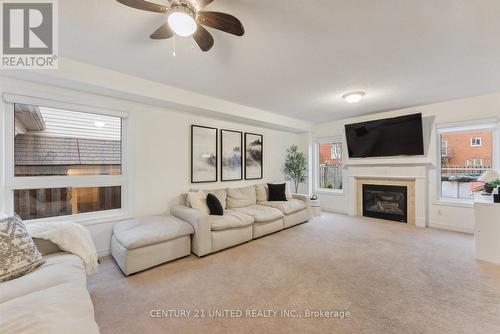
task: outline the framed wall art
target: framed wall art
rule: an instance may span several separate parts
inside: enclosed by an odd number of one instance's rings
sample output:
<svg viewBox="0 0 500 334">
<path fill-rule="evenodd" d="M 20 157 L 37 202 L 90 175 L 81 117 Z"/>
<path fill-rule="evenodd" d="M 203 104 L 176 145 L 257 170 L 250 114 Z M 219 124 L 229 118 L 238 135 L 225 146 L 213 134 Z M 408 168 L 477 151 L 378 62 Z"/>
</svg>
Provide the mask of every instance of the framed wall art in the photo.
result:
<svg viewBox="0 0 500 334">
<path fill-rule="evenodd" d="M 221 150 L 221 181 L 235 181 L 243 179 L 243 132 L 222 129 L 220 130 Z"/>
<path fill-rule="evenodd" d="M 217 134 L 218 130 L 214 128 L 196 125 L 191 125 L 191 183 L 218 182 L 218 175 L 217 171 L 218 167 L 218 143 Z"/>
<path fill-rule="evenodd" d="M 249 133 L 245 133 L 245 179 L 248 180 L 263 179 L 263 136 L 258 134 Z"/>
</svg>

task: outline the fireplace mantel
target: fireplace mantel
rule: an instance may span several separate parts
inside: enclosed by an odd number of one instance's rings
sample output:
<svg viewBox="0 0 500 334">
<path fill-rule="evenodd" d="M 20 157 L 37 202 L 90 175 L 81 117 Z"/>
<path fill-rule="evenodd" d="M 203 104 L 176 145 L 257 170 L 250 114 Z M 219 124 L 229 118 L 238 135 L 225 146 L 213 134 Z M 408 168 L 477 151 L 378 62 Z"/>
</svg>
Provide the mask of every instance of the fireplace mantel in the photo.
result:
<svg viewBox="0 0 500 334">
<path fill-rule="evenodd" d="M 385 159 L 381 158 L 377 159 L 349 159 L 344 162 L 344 166 L 404 166 L 402 167 L 409 166 L 435 166 L 435 162 L 431 159 L 427 157 L 421 158 L 395 158 Z"/>
</svg>

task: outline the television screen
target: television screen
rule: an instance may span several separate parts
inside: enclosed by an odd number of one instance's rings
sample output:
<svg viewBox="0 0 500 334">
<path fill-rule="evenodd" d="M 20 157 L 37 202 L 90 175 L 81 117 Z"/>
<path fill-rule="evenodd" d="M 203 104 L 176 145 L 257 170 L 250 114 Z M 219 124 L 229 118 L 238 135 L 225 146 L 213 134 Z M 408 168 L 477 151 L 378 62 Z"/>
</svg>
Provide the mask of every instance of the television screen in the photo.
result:
<svg viewBox="0 0 500 334">
<path fill-rule="evenodd" d="M 399 156 L 404 155 L 408 156 L 423 155 L 424 151 L 422 120 L 422 116 L 420 113 L 399 117 L 345 125 L 346 134 L 349 158 L 384 157 Z"/>
</svg>

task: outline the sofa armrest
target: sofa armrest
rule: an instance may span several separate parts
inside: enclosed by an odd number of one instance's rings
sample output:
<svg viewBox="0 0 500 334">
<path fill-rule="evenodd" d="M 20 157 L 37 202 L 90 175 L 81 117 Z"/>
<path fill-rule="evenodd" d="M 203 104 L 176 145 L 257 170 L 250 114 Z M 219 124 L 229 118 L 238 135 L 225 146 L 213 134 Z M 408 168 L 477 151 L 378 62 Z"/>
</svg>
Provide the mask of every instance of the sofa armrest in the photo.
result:
<svg viewBox="0 0 500 334">
<path fill-rule="evenodd" d="M 176 217 L 192 225 L 195 231 L 192 238 L 192 251 L 198 256 L 202 256 L 211 253 L 211 225 L 210 216 L 200 211 L 183 205 L 171 207 L 171 214 Z"/>
<path fill-rule="evenodd" d="M 310 197 L 308 195 L 300 194 L 292 194 L 292 197 L 295 199 L 301 200 L 301 201 L 305 202 L 307 208 L 308 207 L 310 206 Z"/>
<path fill-rule="evenodd" d="M 311 203 L 310 196 L 302 194 L 292 194 L 292 197 L 295 199 L 301 200 L 301 201 L 305 202 L 305 209 L 307 213 L 309 219 L 311 219 L 313 216 L 311 210 Z"/>
</svg>

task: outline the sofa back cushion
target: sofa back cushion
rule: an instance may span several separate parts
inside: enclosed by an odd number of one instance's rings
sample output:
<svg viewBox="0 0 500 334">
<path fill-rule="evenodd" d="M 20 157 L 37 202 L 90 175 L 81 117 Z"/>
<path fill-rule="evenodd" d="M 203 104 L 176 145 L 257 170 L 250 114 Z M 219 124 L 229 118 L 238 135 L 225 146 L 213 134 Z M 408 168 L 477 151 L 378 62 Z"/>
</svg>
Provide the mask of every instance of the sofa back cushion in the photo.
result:
<svg viewBox="0 0 500 334">
<path fill-rule="evenodd" d="M 52 242 L 51 241 L 38 238 L 33 238 L 33 240 L 39 252 L 44 256 L 60 252 L 62 251 L 57 245 Z"/>
<path fill-rule="evenodd" d="M 256 194 L 256 198 L 257 202 L 263 202 L 268 201 L 268 188 L 267 184 L 261 183 L 256 185 L 255 186 Z"/>
<path fill-rule="evenodd" d="M 290 187 L 288 183 L 287 182 L 285 189 L 285 193 L 287 200 L 292 200 L 293 198 L 293 196 L 290 190 Z"/>
<path fill-rule="evenodd" d="M 235 188 L 227 188 L 227 208 L 229 209 L 245 207 L 253 205 L 257 203 L 256 194 L 256 190 L 254 186 L 247 186 L 249 187 Z"/>
<path fill-rule="evenodd" d="M 217 197 L 221 204 L 224 209 L 227 208 L 227 192 L 225 188 L 221 188 L 223 189 L 205 189 L 200 191 L 203 191 L 207 196 L 210 192 L 211 193 Z M 186 204 L 187 206 L 191 207 L 191 204 L 189 203 L 189 199 L 187 199 Z M 194 189 L 190 189 L 190 192 L 196 192 L 200 190 Z"/>
<path fill-rule="evenodd" d="M 200 191 L 190 191 L 187 195 L 187 201 L 189 202 L 189 206 L 194 209 L 196 209 L 206 214 L 210 214 L 209 208 L 207 204 L 207 196 L 203 191 L 199 190 Z"/>
</svg>

